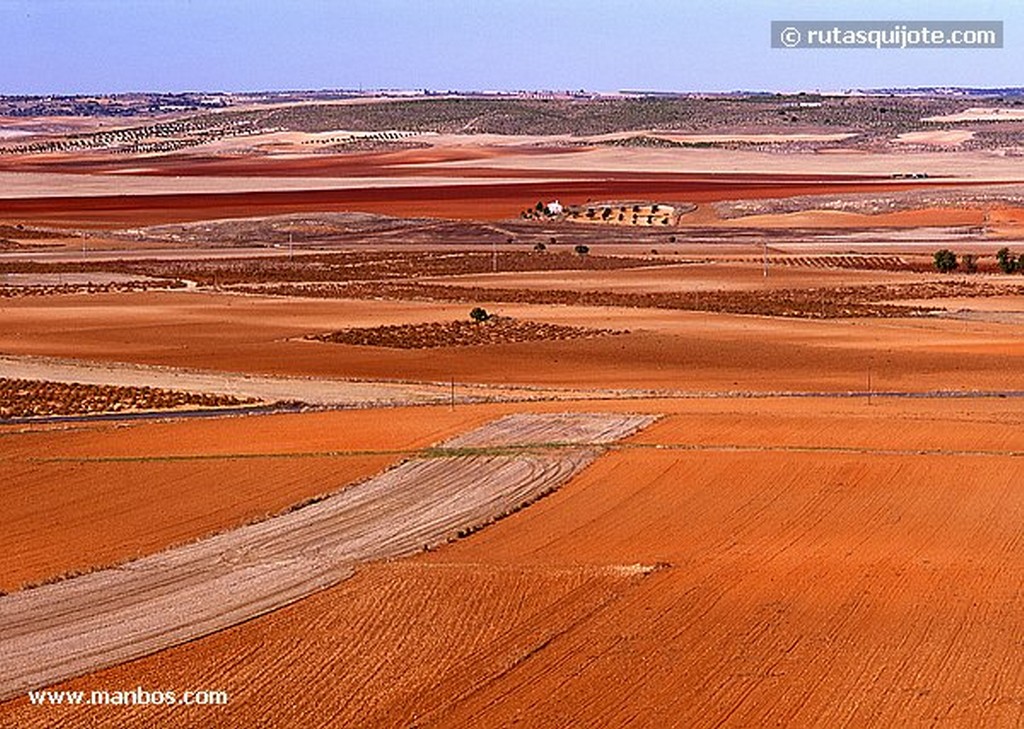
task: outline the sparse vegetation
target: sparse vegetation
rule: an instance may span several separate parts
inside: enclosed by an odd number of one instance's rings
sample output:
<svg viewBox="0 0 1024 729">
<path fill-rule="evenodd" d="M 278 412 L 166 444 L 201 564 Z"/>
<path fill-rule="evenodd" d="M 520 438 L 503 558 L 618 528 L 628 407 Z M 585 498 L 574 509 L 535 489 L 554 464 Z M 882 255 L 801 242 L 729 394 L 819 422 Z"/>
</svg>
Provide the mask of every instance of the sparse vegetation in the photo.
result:
<svg viewBox="0 0 1024 729">
<path fill-rule="evenodd" d="M 93 413 L 122 412 L 184 408 L 212 408 L 254 404 L 256 400 L 222 395 L 198 394 L 147 387 L 132 387 L 74 384 L 44 381 L 0 378 L 0 418 L 34 417 L 64 415 L 83 415 Z"/>
<path fill-rule="evenodd" d="M 469 314 L 470 319 L 477 323 L 484 322 L 491 319 L 491 315 L 483 307 L 474 307 Z"/>
<path fill-rule="evenodd" d="M 371 346 L 401 349 L 424 349 L 446 347 L 458 347 L 538 341 L 578 339 L 625 333 L 620 331 L 568 326 L 542 322 L 516 320 L 508 317 L 489 316 L 486 320 L 423 323 L 347 329 L 325 334 L 312 335 L 306 338 L 317 341 L 360 346 Z M 483 321 L 487 321 L 487 326 L 478 326 Z"/>
<path fill-rule="evenodd" d="M 507 303 L 522 303 L 567 306 L 598 306 L 701 311 L 818 319 L 865 317 L 886 318 L 931 315 L 934 310 L 928 307 L 888 303 L 907 300 L 1022 295 L 1024 286 L 995 285 L 955 280 L 938 282 L 754 291 L 702 291 L 698 297 L 691 292 L 635 293 L 631 292 L 482 288 L 455 285 L 378 282 L 302 286 L 282 285 L 241 290 L 268 295 L 337 298 L 450 301 L 465 302 L 482 298 Z"/>
</svg>

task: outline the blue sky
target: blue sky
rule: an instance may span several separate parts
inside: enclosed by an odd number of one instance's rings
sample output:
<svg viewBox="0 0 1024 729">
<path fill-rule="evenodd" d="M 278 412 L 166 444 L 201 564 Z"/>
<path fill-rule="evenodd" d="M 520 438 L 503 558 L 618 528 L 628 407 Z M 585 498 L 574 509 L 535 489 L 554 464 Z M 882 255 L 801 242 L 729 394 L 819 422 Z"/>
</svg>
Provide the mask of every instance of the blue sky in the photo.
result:
<svg viewBox="0 0 1024 729">
<path fill-rule="evenodd" d="M 0 0 L 0 94 L 53 94 L 151 91 L 352 88 L 509 89 L 647 89 L 688 91 L 765 90 L 840 90 L 845 88 L 936 85 L 1003 86 L 1024 85 L 1023 2 L 870 0 L 803 1 L 745 0 Z M 882 20 L 1003 20 L 1005 29 L 1004 50 L 771 50 L 769 28 L 772 19 L 803 20 L 861 19 Z"/>
</svg>

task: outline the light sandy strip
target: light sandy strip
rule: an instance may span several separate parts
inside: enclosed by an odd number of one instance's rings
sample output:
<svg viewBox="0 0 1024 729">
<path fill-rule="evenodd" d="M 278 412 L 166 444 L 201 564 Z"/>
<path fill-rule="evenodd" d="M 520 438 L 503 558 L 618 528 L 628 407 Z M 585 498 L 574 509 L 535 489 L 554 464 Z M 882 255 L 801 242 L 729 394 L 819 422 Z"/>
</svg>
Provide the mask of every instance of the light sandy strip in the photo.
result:
<svg viewBox="0 0 1024 729">
<path fill-rule="evenodd" d="M 197 393 L 219 394 L 253 398 L 267 402 L 298 401 L 308 404 L 357 407 L 444 402 L 450 397 L 449 389 L 441 385 L 354 381 L 293 377 L 278 377 L 148 366 L 123 363 L 106 363 L 38 357 L 0 356 L 0 377 L 95 385 L 160 388 Z"/>
<path fill-rule="evenodd" d="M 419 187 L 488 185 L 524 183 L 562 183 L 568 180 L 555 174 L 543 178 L 519 177 L 514 171 L 499 177 L 464 177 L 456 175 L 381 177 L 215 177 L 187 176 L 178 177 L 118 174 L 110 175 L 87 175 L 62 173 L 0 172 L 1 199 L 21 199 L 47 197 L 88 197 L 118 195 L 201 194 L 278 192 L 309 192 L 352 189 L 377 189 Z"/>
<path fill-rule="evenodd" d="M 630 435 L 654 420 L 653 416 L 612 414 L 557 415 L 523 414 L 483 426 L 466 441 L 482 447 L 514 444 L 518 429 L 528 435 L 524 444 L 543 442 L 570 443 L 570 447 L 509 454 L 455 452 L 451 455 L 413 459 L 319 502 L 273 518 L 110 569 L 0 597 L 0 701 L 78 675 L 132 659 L 222 629 L 277 608 L 345 579 L 359 563 L 407 555 L 444 542 L 465 529 L 479 526 L 563 484 L 602 452 L 588 437 L 606 444 Z"/>
<path fill-rule="evenodd" d="M 299 402 L 314 406 L 357 408 L 446 403 L 452 399 L 452 383 L 369 381 L 273 376 L 185 369 L 114 362 L 110 363 L 45 357 L 0 355 L 0 378 L 22 379 L 93 385 L 159 388 L 193 393 L 216 394 L 254 398 L 266 403 Z M 633 398 L 650 392 L 640 391 L 503 386 L 455 383 L 455 400 L 459 403 Z"/>
</svg>

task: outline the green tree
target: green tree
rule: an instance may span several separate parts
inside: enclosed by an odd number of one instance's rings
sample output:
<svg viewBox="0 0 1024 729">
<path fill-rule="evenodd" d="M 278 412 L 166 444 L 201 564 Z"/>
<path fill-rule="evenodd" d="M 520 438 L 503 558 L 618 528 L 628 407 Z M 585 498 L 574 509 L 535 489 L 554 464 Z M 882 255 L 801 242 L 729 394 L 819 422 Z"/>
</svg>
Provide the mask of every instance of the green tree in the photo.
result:
<svg viewBox="0 0 1024 729">
<path fill-rule="evenodd" d="M 933 255 L 935 268 L 942 273 L 949 273 L 957 269 L 959 264 L 955 253 L 948 249 L 940 249 Z"/>
<path fill-rule="evenodd" d="M 1019 267 L 1019 262 L 1007 247 L 1002 247 L 996 254 L 996 258 L 1001 270 L 1005 273 L 1013 273 L 1017 271 Z"/>
<path fill-rule="evenodd" d="M 583 244 L 579 244 L 575 246 L 574 251 L 579 255 L 583 256 L 588 254 L 590 249 L 587 245 Z"/>
<path fill-rule="evenodd" d="M 481 307 L 475 307 L 471 310 L 469 315 L 471 319 L 477 322 L 481 322 L 486 321 L 491 318 L 491 314 Z"/>
</svg>

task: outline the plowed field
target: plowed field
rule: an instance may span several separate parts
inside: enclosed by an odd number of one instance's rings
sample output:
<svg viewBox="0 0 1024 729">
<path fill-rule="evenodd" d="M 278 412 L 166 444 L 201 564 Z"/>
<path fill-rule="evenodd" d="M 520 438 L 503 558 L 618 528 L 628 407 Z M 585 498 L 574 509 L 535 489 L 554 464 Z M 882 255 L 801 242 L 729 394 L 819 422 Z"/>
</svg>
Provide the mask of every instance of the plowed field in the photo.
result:
<svg viewBox="0 0 1024 729">
<path fill-rule="evenodd" d="M 656 403 L 671 414 L 599 461 L 555 494 L 470 538 L 402 562 L 374 565 L 341 585 L 285 609 L 202 640 L 65 684 L 66 689 L 213 688 L 231 693 L 229 706 L 175 708 L 173 718 L 181 726 L 296 725 L 315 715 L 318 725 L 529 726 L 796 726 L 1015 725 L 1024 718 L 1015 697 L 1022 680 L 1017 644 L 1024 630 L 1020 607 L 1023 501 L 1018 487 L 1021 411 L 1014 402 L 801 401 Z M 168 721 L 167 707 L 33 707 L 21 699 L 4 706 L 1 715 L 20 726 L 80 726 L 112 719 L 129 728 Z"/>
<path fill-rule="evenodd" d="M 593 433 L 601 443 L 627 435 L 651 421 L 649 417 L 592 414 L 571 416 L 521 415 L 504 419 L 492 430 L 488 425 L 468 439 L 484 448 L 506 445 L 520 428 L 530 435 L 523 444 L 543 448 L 537 441 L 575 444 L 575 448 L 503 455 L 439 451 L 429 457 L 409 460 L 368 481 L 353 485 L 320 501 L 279 516 L 125 564 L 121 568 L 101 570 L 0 598 L 0 699 L 171 646 L 249 619 L 329 586 L 350 575 L 355 564 L 406 555 L 435 546 L 513 511 L 552 491 L 591 462 L 600 451 L 587 437 Z"/>
<path fill-rule="evenodd" d="M 127 428 L 114 425 L 10 427 L 0 430 L 0 492 L 5 507 L 0 511 L 0 591 L 122 562 L 265 517 L 377 473 L 406 454 L 486 421 L 495 411 L 490 409 L 446 408 L 403 408 L 384 411 L 356 411 L 134 424 Z"/>
</svg>

